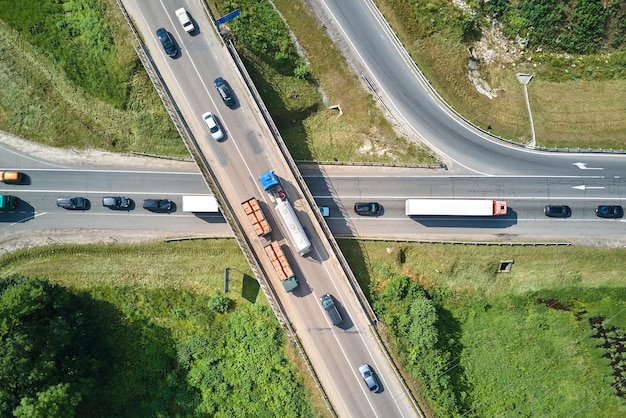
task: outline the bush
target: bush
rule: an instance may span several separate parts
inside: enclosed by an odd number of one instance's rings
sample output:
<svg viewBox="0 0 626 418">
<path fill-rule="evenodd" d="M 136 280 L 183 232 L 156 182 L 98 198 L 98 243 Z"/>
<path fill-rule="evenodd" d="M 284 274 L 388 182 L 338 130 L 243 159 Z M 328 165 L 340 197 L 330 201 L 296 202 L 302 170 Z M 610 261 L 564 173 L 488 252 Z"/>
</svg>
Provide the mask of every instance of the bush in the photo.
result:
<svg viewBox="0 0 626 418">
<path fill-rule="evenodd" d="M 231 305 L 231 300 L 224 295 L 217 294 L 211 297 L 209 301 L 208 306 L 211 311 L 215 313 L 226 313 L 229 309 Z"/>
<path fill-rule="evenodd" d="M 452 356 L 445 346 L 446 342 L 442 339 L 441 322 L 435 303 L 429 298 L 421 287 L 405 276 L 395 275 L 374 298 L 374 309 L 383 317 L 391 332 L 394 341 L 408 370 L 422 384 L 422 394 L 432 402 L 438 415 L 446 416 L 458 414 L 460 407 L 452 384 L 449 363 Z"/>
</svg>

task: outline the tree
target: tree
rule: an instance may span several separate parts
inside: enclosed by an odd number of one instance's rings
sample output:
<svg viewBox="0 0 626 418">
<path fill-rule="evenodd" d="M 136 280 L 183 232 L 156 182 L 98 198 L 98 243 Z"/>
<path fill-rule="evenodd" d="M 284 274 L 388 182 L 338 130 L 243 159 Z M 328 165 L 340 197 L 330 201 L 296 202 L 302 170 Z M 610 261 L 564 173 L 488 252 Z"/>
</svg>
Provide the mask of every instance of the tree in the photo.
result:
<svg viewBox="0 0 626 418">
<path fill-rule="evenodd" d="M 69 383 L 61 383 L 50 387 L 38 393 L 36 399 L 26 397 L 21 399 L 20 405 L 13 411 L 14 416 L 20 418 L 57 418 L 70 418 L 74 416 L 74 408 L 80 403 L 81 397 L 80 393 L 73 391 L 69 391 Z"/>
<path fill-rule="evenodd" d="M 71 293 L 66 289 L 38 279 L 29 280 L 16 276 L 0 281 L 0 417 L 14 413 L 19 416 L 73 416 L 72 412 L 82 399 L 92 395 L 103 364 L 103 354 L 99 351 L 101 344 L 97 327 L 97 319 L 89 307 L 89 300 Z"/>
</svg>

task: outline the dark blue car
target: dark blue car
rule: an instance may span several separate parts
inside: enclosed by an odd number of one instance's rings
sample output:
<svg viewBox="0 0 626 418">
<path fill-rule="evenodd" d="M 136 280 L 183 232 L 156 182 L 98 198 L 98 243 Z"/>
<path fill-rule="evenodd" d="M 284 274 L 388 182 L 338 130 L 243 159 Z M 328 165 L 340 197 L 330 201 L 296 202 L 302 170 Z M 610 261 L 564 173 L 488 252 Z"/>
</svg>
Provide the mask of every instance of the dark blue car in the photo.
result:
<svg viewBox="0 0 626 418">
<path fill-rule="evenodd" d="M 596 216 L 604 218 L 623 218 L 624 212 L 622 206 L 616 205 L 615 206 L 609 205 L 601 205 L 597 206 L 595 210 Z"/>
<path fill-rule="evenodd" d="M 177 55 L 178 51 L 173 39 L 169 32 L 167 32 L 164 28 L 160 28 L 156 30 L 156 34 L 164 49 L 167 55 L 173 58 Z"/>
<path fill-rule="evenodd" d="M 214 85 L 218 91 L 224 102 L 228 107 L 232 107 L 235 103 L 232 91 L 228 83 L 222 78 L 220 77 L 214 80 Z"/>
</svg>

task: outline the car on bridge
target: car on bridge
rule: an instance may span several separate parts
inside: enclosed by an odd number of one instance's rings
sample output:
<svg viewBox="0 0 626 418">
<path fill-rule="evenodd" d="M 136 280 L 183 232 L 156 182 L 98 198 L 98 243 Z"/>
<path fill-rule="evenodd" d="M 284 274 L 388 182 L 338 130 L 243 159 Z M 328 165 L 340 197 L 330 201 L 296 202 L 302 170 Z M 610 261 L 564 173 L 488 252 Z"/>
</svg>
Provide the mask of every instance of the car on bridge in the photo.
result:
<svg viewBox="0 0 626 418">
<path fill-rule="evenodd" d="M 186 32 L 190 33 L 194 31 L 195 30 L 195 26 L 194 26 L 188 13 L 185 9 L 186 8 L 180 8 L 175 11 L 175 13 L 181 25 Z"/>
<path fill-rule="evenodd" d="M 234 106 L 235 102 L 233 94 L 231 89 L 229 85 L 222 77 L 219 77 L 214 80 L 214 85 L 216 88 L 222 99 L 227 106 L 230 107 Z"/>
<path fill-rule="evenodd" d="M 379 386 L 378 381 L 372 368 L 367 364 L 363 364 L 359 367 L 359 371 L 369 390 L 375 393 L 379 391 L 380 387 Z"/>
<path fill-rule="evenodd" d="M 178 53 L 178 49 L 171 34 L 164 28 L 160 28 L 156 30 L 156 34 L 161 44 L 167 55 L 174 59 Z"/>
<path fill-rule="evenodd" d="M 210 112 L 207 112 L 202 115 L 202 119 L 203 119 L 211 135 L 216 141 L 220 141 L 224 138 L 224 134 L 217 121 L 216 117 Z"/>
</svg>

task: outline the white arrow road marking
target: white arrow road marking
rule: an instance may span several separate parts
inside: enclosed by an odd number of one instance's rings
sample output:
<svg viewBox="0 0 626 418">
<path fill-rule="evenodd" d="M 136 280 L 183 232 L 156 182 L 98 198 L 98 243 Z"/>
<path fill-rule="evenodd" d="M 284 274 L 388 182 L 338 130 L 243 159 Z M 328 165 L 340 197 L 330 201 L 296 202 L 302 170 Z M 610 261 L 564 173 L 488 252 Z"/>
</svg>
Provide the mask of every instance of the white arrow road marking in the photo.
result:
<svg viewBox="0 0 626 418">
<path fill-rule="evenodd" d="M 597 167 L 594 168 L 586 166 L 586 163 L 579 162 L 577 163 L 572 163 L 572 165 L 574 165 L 578 167 L 579 169 L 584 170 L 603 170 L 603 168 Z"/>
<path fill-rule="evenodd" d="M 572 188 L 584 191 L 588 189 L 605 189 L 605 187 L 603 186 L 589 186 L 581 185 L 579 186 L 573 186 Z"/>
</svg>

